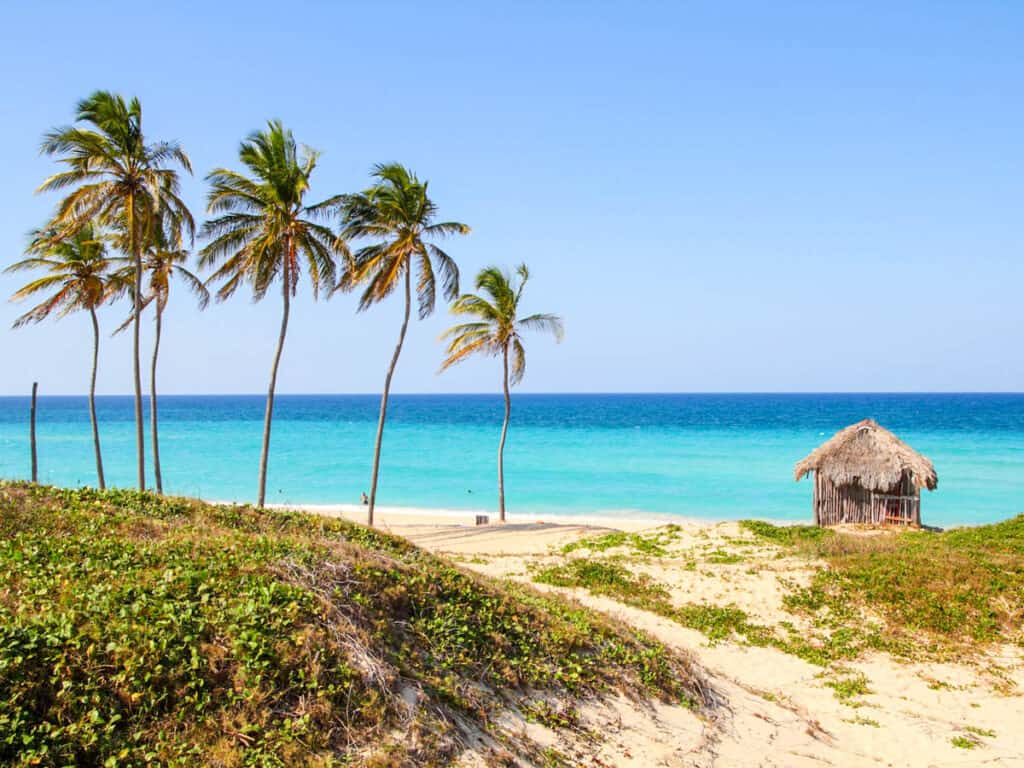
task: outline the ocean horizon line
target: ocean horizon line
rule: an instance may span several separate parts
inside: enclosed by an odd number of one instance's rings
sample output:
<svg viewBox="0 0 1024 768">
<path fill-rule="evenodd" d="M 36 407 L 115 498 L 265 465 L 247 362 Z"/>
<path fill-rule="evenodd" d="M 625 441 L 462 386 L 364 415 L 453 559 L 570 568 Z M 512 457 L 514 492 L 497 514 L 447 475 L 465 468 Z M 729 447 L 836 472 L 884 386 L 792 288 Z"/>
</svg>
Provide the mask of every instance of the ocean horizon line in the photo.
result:
<svg viewBox="0 0 1024 768">
<path fill-rule="evenodd" d="M 935 464 L 940 486 L 922 502 L 925 523 L 941 525 L 992 522 L 1024 512 L 1024 394 L 998 393 L 522 393 L 515 398 L 506 448 L 505 483 L 510 508 L 541 515 L 626 510 L 707 519 L 807 520 L 811 513 L 812 484 L 794 482 L 793 466 L 841 428 L 872 417 Z M 382 506 L 493 511 L 496 505 L 496 456 L 501 424 L 501 393 L 404 393 L 392 397 L 378 500 Z M 297 393 L 277 397 L 269 458 L 267 501 L 292 505 L 354 503 L 369 489 L 375 430 L 379 414 L 379 393 L 321 395 Z M 253 500 L 264 416 L 264 394 L 168 395 L 159 397 L 162 477 L 166 492 L 202 498 Z M 64 395 L 40 399 L 37 410 L 39 479 L 52 485 L 75 486 L 94 482 L 93 448 L 86 397 Z M 107 483 L 126 487 L 137 484 L 132 395 L 98 397 L 97 410 Z M 29 398 L 0 398 L 0 476 L 24 478 L 29 471 Z"/>
<path fill-rule="evenodd" d="M 535 396 L 553 397 L 664 396 L 889 396 L 895 395 L 924 396 L 961 395 L 970 396 L 1024 396 L 1024 390 L 777 390 L 770 390 L 638 391 L 514 391 L 512 397 Z M 439 397 L 502 397 L 501 391 L 445 392 L 392 392 L 390 396 Z M 267 392 L 172 392 L 158 394 L 158 399 L 180 397 L 267 397 Z M 380 397 L 380 391 L 365 392 L 275 392 L 275 398 L 288 397 Z M 60 392 L 56 393 L 40 393 L 37 398 L 58 397 L 88 397 L 88 392 Z M 134 393 L 97 393 L 96 398 L 134 398 Z M 30 399 L 30 394 L 0 394 L 0 399 Z M 146 400 L 150 394 L 144 393 Z"/>
</svg>

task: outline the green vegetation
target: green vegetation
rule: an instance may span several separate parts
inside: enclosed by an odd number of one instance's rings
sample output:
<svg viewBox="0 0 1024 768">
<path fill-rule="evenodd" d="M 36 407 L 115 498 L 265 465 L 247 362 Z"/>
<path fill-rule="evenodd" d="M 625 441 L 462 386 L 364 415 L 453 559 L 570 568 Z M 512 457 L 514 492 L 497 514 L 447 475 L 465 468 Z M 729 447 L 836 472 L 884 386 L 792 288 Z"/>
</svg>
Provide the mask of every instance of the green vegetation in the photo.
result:
<svg viewBox="0 0 1024 768">
<path fill-rule="evenodd" d="M 192 233 L 194 226 L 191 214 L 179 195 L 179 176 L 173 165 L 191 174 L 190 159 L 177 142 L 153 142 L 144 134 L 142 107 L 138 99 L 125 100 L 121 95 L 106 91 L 97 91 L 77 104 L 76 125 L 58 128 L 46 134 L 42 144 L 43 153 L 57 158 L 63 169 L 46 179 L 37 191 L 67 192 L 44 230 L 51 232 L 48 243 L 56 244 L 90 227 L 97 231 L 109 229 L 118 235 L 117 242 L 132 265 L 133 288 L 132 292 L 133 362 L 138 487 L 145 488 L 145 459 L 139 341 L 143 294 L 143 253 L 158 222 L 174 221 L 174 230 Z"/>
<path fill-rule="evenodd" d="M 441 366 L 441 372 L 473 355 L 501 356 L 503 363 L 504 416 L 498 450 L 499 520 L 504 522 L 506 518 L 503 461 L 511 408 L 510 387 L 520 383 L 525 373 L 526 361 L 521 332 L 525 330 L 550 331 L 560 343 L 564 334 L 561 318 L 552 314 L 534 314 L 520 318 L 518 313 L 521 296 L 530 275 L 526 264 L 520 264 L 516 270 L 519 281 L 517 286 L 512 276 L 497 267 L 488 267 L 480 271 L 476 279 L 475 287 L 489 295 L 489 299 L 475 294 L 463 294 L 453 304 L 450 311 L 456 315 L 476 317 L 476 321 L 457 325 L 447 330 L 442 337 L 449 339 L 445 359 Z"/>
<path fill-rule="evenodd" d="M 17 483 L 0 483 L 0 568 L 9 575 L 0 594 L 0 763 L 19 765 L 192 765 L 200 761 L 225 765 L 444 764 L 460 751 L 467 723 L 480 728 L 501 750 L 536 750 L 495 726 L 497 715 L 522 697 L 561 703 L 532 716 L 571 721 L 572 701 L 613 690 L 701 706 L 701 690 L 686 659 L 641 635 L 554 598 L 473 577 L 403 541 L 347 522 L 297 513 L 274 513 L 125 491 L 60 490 Z"/>
<path fill-rule="evenodd" d="M 342 229 L 338 243 L 371 240 L 352 254 L 339 286 L 342 290 L 364 285 L 358 307 L 361 312 L 383 300 L 401 286 L 404 293 L 404 316 L 397 343 L 386 373 L 374 449 L 368 510 L 368 524 L 373 525 L 382 440 L 392 378 L 404 343 L 411 311 L 413 272 L 417 273 L 416 288 L 419 318 L 423 319 L 433 313 L 438 279 L 445 299 L 453 301 L 459 292 L 459 270 L 454 260 L 433 241 L 449 236 L 469 234 L 470 228 L 464 223 L 436 221 L 438 207 L 428 194 L 428 186 L 401 164 L 392 163 L 375 165 L 373 172 L 374 185 L 365 191 L 345 197 L 342 212 Z"/>
<path fill-rule="evenodd" d="M 668 590 L 645 576 L 632 573 L 620 564 L 604 560 L 572 559 L 563 565 L 553 566 L 541 570 L 535 574 L 534 581 L 560 587 L 581 587 L 587 589 L 594 594 L 608 596 L 638 607 L 644 607 L 647 603 L 658 605 L 668 601 Z"/>
<path fill-rule="evenodd" d="M 670 600 L 668 590 L 648 577 L 633 573 L 618 563 L 602 560 L 572 559 L 562 565 L 552 566 L 539 570 L 534 576 L 534 582 L 560 587 L 584 588 L 594 594 L 611 597 L 625 604 L 661 615 L 689 628 L 703 632 L 711 641 L 721 640 L 736 636 L 756 645 L 767 645 L 773 642 L 772 633 L 765 627 L 751 623 L 745 613 L 734 606 L 725 607 L 691 604 L 676 607 Z"/>
<path fill-rule="evenodd" d="M 996 735 L 995 731 L 974 726 L 967 725 L 969 726 L 964 726 L 963 730 L 972 734 L 983 737 L 994 738 Z"/>
<path fill-rule="evenodd" d="M 155 306 L 155 329 L 151 368 L 151 427 L 155 488 L 162 493 L 155 376 L 170 275 L 184 278 L 205 306 L 208 282 L 220 283 L 217 298 L 223 300 L 247 283 L 258 301 L 279 282 L 282 300 L 281 323 L 269 381 L 258 482 L 257 506 L 263 508 L 277 375 L 288 326 L 291 300 L 305 271 L 315 300 L 319 294 L 360 288 L 360 312 L 404 288 L 404 320 L 385 378 L 370 481 L 368 523 L 373 524 L 383 431 L 392 379 L 405 338 L 415 289 L 420 319 L 433 313 L 438 287 L 446 301 L 454 301 L 460 292 L 458 264 L 436 243 L 443 238 L 470 233 L 467 224 L 438 220 L 438 207 L 428 194 L 428 183 L 397 162 L 373 166 L 371 187 L 355 194 L 335 194 L 313 205 L 306 200 L 319 153 L 298 143 L 279 120 L 269 121 L 265 130 L 251 133 L 240 145 L 239 158 L 245 173 L 217 167 L 205 177 L 210 184 L 199 266 L 214 270 L 204 283 L 187 269 L 195 232 L 194 217 L 179 195 L 179 171 L 192 174 L 189 157 L 177 142 L 152 142 L 144 135 L 141 102 L 109 91 L 96 91 L 76 105 L 75 124 L 47 132 L 42 143 L 42 153 L 54 157 L 62 168 L 41 184 L 38 191 L 65 193 L 45 226 L 36 232 L 26 258 L 9 268 L 47 271 L 15 294 L 16 300 L 43 291 L 56 292 L 17 321 L 16 325 L 73 309 L 89 309 L 94 329 L 93 383 L 96 377 L 99 333 L 95 307 L 127 293 L 133 301 L 127 324 L 132 327 L 138 489 L 146 488 L 140 350 L 140 321 L 145 307 Z M 507 334 L 507 321 L 521 328 L 561 331 L 561 321 L 553 315 L 533 315 L 515 321 L 515 312 L 527 275 L 524 265 L 519 286 L 492 284 L 491 276 L 508 277 L 494 267 L 481 272 L 477 288 L 492 288 L 494 317 L 481 315 L 483 323 L 492 322 L 506 361 L 506 390 L 521 377 L 526 363 L 517 330 Z M 106 244 L 121 252 L 127 268 L 107 275 Z M 99 487 L 105 486 L 95 409 L 90 396 Z M 487 345 L 460 346 L 469 338 L 463 333 L 448 351 L 460 358 Z M 480 297 L 463 296 L 455 312 L 462 313 L 483 309 Z M 106 291 L 106 278 L 118 278 L 117 291 Z M 508 391 L 502 444 L 508 427 Z"/>
<path fill-rule="evenodd" d="M 759 537 L 790 548 L 797 553 L 824 560 L 827 566 L 816 573 L 809 587 L 798 589 L 786 602 L 790 608 L 818 618 L 825 626 L 854 633 L 865 632 L 864 610 L 884 620 L 884 631 L 875 628 L 877 642 L 893 652 L 908 654 L 958 652 L 992 642 L 1024 643 L 1020 617 L 1024 616 L 1024 515 L 996 524 L 940 532 L 919 531 L 863 536 L 823 529 L 745 521 L 744 527 Z"/>
<path fill-rule="evenodd" d="M 629 533 L 622 531 L 613 531 L 599 536 L 580 539 L 562 546 L 562 553 L 567 554 L 582 548 L 594 553 L 627 546 L 633 554 L 657 557 L 665 557 L 668 553 L 665 547 L 678 538 L 681 528 L 673 524 L 668 524 L 650 533 Z"/>
<path fill-rule="evenodd" d="M 744 558 L 742 555 L 725 551 L 721 549 L 716 549 L 708 554 L 705 558 L 707 562 L 714 564 L 734 564 L 743 562 Z"/>
<path fill-rule="evenodd" d="M 862 725 L 876 728 L 880 728 L 881 724 L 876 720 L 872 718 L 861 716 L 855 716 L 855 717 L 843 720 L 852 724 Z"/>
<path fill-rule="evenodd" d="M 871 693 L 867 679 L 861 672 L 847 677 L 826 681 L 825 686 L 833 689 L 835 697 L 845 704 L 853 706 L 859 706 L 859 702 L 855 702 L 856 698 Z"/>
<path fill-rule="evenodd" d="M 832 630 L 808 634 L 785 622 L 774 628 L 752 621 L 746 612 L 734 605 L 723 606 L 691 603 L 679 605 L 673 603 L 666 587 L 643 574 L 637 574 L 612 559 L 569 558 L 563 563 L 537 569 L 532 576 L 535 582 L 563 588 L 585 588 L 593 594 L 610 597 L 627 605 L 657 614 L 688 628 L 701 632 L 713 642 L 734 639 L 758 646 L 770 646 L 799 657 L 815 665 L 825 666 L 835 661 L 855 658 L 866 648 L 883 649 L 886 640 L 876 631 L 853 630 L 842 626 L 823 629 Z"/>
<path fill-rule="evenodd" d="M 76 311 L 89 311 L 93 332 L 93 356 L 88 399 L 98 484 L 102 490 L 105 486 L 105 480 L 95 403 L 95 391 L 98 363 L 100 332 L 96 310 L 122 293 L 123 281 L 113 272 L 103 233 L 88 222 L 71 235 L 61 238 L 57 229 L 34 233 L 27 251 L 28 257 L 9 266 L 5 273 L 42 269 L 46 274 L 29 282 L 11 297 L 14 302 L 43 293 L 48 295 L 43 301 L 20 316 L 14 323 L 15 328 L 31 323 L 39 323 L 55 314 L 59 318 Z"/>
<path fill-rule="evenodd" d="M 744 529 L 758 537 L 780 545 L 794 546 L 799 544 L 814 542 L 835 535 L 829 529 L 816 526 L 796 525 L 784 525 L 780 526 L 758 520 L 743 520 L 738 524 Z"/>
<path fill-rule="evenodd" d="M 961 736 L 952 737 L 951 741 L 952 745 L 959 748 L 968 750 L 976 748 L 980 743 L 978 739 L 970 736 Z"/>
<path fill-rule="evenodd" d="M 573 728 L 579 724 L 579 713 L 571 706 L 563 707 L 556 707 L 544 700 L 527 701 L 522 708 L 528 721 L 538 723 L 552 729 Z"/>
<path fill-rule="evenodd" d="M 338 196 L 311 205 L 306 197 L 319 154 L 305 147 L 300 150 L 291 132 L 279 121 L 269 121 L 266 131 L 250 133 L 239 149 L 239 159 L 250 175 L 224 168 L 214 169 L 206 178 L 211 183 L 207 206 L 209 214 L 221 214 L 203 224 L 202 233 L 209 241 L 200 253 L 199 266 L 215 268 L 208 281 L 222 282 L 216 298 L 223 301 L 245 283 L 250 283 L 254 300 L 261 300 L 279 278 L 282 300 L 282 319 L 267 394 L 258 483 L 258 507 L 264 506 L 269 445 L 277 374 L 288 325 L 291 297 L 295 295 L 303 265 L 310 281 L 314 300 L 321 290 L 334 290 L 336 239 L 332 229 L 317 221 L 339 205 Z"/>
<path fill-rule="evenodd" d="M 170 297 L 170 287 L 175 277 L 183 281 L 197 298 L 200 309 L 206 308 L 209 298 L 209 291 L 200 279 L 185 266 L 192 256 L 184 244 L 185 238 L 181 220 L 162 210 L 153 222 L 145 242 L 143 267 L 147 277 L 148 291 L 142 302 L 142 308 L 155 304 L 153 348 L 150 370 L 150 426 L 155 489 L 158 494 L 163 493 L 158 430 L 157 366 L 162 335 L 163 315 Z M 115 278 L 126 285 L 131 293 L 134 265 L 128 264 Z M 118 330 L 122 330 L 132 322 L 130 317 Z M 119 247 L 124 251 L 128 243 L 121 242 Z"/>
</svg>

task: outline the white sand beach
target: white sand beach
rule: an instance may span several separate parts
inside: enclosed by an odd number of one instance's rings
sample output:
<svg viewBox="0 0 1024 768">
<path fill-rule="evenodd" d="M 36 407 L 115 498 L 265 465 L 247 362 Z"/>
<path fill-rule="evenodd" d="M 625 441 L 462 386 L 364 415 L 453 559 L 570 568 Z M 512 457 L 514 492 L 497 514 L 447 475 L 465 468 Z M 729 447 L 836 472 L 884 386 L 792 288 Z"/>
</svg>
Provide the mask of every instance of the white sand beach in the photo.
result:
<svg viewBox="0 0 1024 768">
<path fill-rule="evenodd" d="M 636 708 L 631 704 L 580 713 L 584 719 L 607 736 L 599 745 L 565 744 L 566 736 L 548 735 L 586 765 L 761 766 L 1024 766 L 1024 652 L 1019 645 L 992 649 L 983 656 L 939 662 L 910 661 L 875 651 L 840 665 L 819 666 L 772 647 L 759 647 L 732 638 L 711 643 L 706 635 L 663 617 L 581 589 L 565 589 L 533 583 L 532 574 L 547 564 L 565 561 L 564 544 L 616 530 L 634 532 L 655 530 L 663 521 L 596 518 L 515 517 L 505 525 L 473 526 L 471 514 L 414 512 L 378 507 L 378 526 L 486 576 L 532 584 L 540 590 L 554 589 L 614 617 L 692 655 L 727 705 L 712 723 L 677 707 Z M 819 564 L 790 555 L 744 531 L 738 524 L 674 519 L 676 527 L 666 555 L 653 559 L 626 557 L 620 561 L 670 587 L 672 603 L 739 607 L 754 621 L 770 626 L 791 623 L 797 631 L 812 630 L 806 619 L 787 611 L 782 598 L 796 585 L 806 584 Z M 306 509 L 364 522 L 364 507 L 338 505 Z M 843 697 L 837 685 L 846 679 L 862 679 L 864 693 Z"/>
</svg>

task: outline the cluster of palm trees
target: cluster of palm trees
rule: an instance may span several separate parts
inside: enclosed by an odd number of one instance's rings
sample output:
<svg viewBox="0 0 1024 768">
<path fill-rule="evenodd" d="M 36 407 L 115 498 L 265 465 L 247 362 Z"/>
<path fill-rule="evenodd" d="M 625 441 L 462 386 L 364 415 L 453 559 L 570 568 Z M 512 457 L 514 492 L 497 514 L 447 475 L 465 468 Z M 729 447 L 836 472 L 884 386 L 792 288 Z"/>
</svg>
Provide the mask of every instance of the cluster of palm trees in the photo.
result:
<svg viewBox="0 0 1024 768">
<path fill-rule="evenodd" d="M 561 319 L 547 313 L 518 318 L 519 302 L 529 274 L 522 264 L 514 276 L 492 266 L 480 272 L 475 285 L 487 295 L 459 294 L 459 269 L 437 241 L 470 232 L 466 224 L 438 220 L 437 207 L 428 194 L 428 184 L 400 164 L 375 165 L 369 189 L 310 203 L 306 198 L 319 153 L 299 144 L 278 120 L 243 140 L 238 154 L 244 172 L 219 167 L 208 174 L 207 220 L 199 229 L 198 266 L 212 271 L 204 282 L 187 268 L 197 227 L 179 192 L 180 172 L 192 174 L 189 158 L 177 142 L 147 142 L 139 100 L 100 90 L 78 104 L 75 124 L 46 134 L 41 150 L 59 162 L 62 170 L 44 181 L 38 191 L 66 191 L 49 222 L 33 234 L 25 257 L 7 270 L 46 270 L 12 296 L 16 300 L 44 293 L 45 299 L 18 318 L 14 327 L 81 310 L 89 311 L 93 328 L 93 356 L 89 403 L 99 488 L 105 485 L 95 402 L 95 386 L 100 336 L 96 309 L 127 296 L 132 303 L 128 317 L 118 330 L 132 329 L 138 487 L 146 488 L 145 456 L 139 339 L 142 313 L 152 306 L 155 328 L 150 377 L 150 427 L 156 492 L 163 492 L 159 453 L 156 378 L 162 319 L 174 277 L 181 279 L 205 308 L 213 284 L 217 300 L 224 300 L 245 284 L 257 301 L 278 284 L 282 298 L 281 324 L 270 375 L 259 468 L 258 505 L 264 504 L 276 380 L 287 330 L 291 303 L 305 271 L 314 299 L 341 291 L 360 290 L 358 310 L 365 310 L 401 288 L 405 311 L 398 340 L 386 373 L 375 440 L 367 523 L 373 525 L 384 427 L 392 379 L 410 321 L 414 287 L 421 320 L 435 311 L 437 282 L 453 313 L 476 318 L 452 328 L 443 336 L 450 341 L 441 371 L 477 353 L 503 359 L 504 418 L 498 454 L 500 520 L 505 520 L 503 454 L 510 413 L 510 387 L 522 380 L 526 365 L 521 330 L 545 330 L 562 339 Z"/>
</svg>

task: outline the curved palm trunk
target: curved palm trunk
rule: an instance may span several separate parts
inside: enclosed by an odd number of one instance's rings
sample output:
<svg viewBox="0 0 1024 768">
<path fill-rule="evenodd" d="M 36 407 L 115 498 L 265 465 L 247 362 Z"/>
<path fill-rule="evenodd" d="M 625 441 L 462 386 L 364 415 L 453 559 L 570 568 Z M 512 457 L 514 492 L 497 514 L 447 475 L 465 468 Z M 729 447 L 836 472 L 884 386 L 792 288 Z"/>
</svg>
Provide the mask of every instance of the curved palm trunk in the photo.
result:
<svg viewBox="0 0 1024 768">
<path fill-rule="evenodd" d="M 498 478 L 499 500 L 499 519 L 502 524 L 506 520 L 503 462 L 503 456 L 510 416 L 511 405 L 510 400 L 508 350 L 507 344 L 504 349 L 503 360 L 504 418 L 498 450 Z"/>
<path fill-rule="evenodd" d="M 290 288 L 289 257 L 286 256 L 282 274 L 283 294 L 283 311 L 278 343 L 272 368 L 266 404 L 263 437 L 259 473 L 258 507 L 263 509 L 265 501 L 266 480 L 270 437 L 277 374 L 286 334 L 290 307 Z"/>
<path fill-rule="evenodd" d="M 93 356 L 89 394 L 89 406 L 99 490 L 105 489 L 105 481 L 95 403 L 95 393 L 98 362 L 99 339 L 100 339 L 98 319 L 94 308 L 90 307 L 90 312 L 94 334 Z"/>
<path fill-rule="evenodd" d="M 36 429 L 36 418 L 37 400 L 38 382 L 33 382 L 32 388 L 30 412 L 30 438 L 31 460 L 31 479 L 32 483 L 38 483 L 38 465 L 37 452 Z"/>
<path fill-rule="evenodd" d="M 374 514 L 382 439 L 392 378 L 402 347 L 406 333 L 411 311 L 411 265 L 407 265 L 405 273 L 405 305 L 404 316 L 398 341 L 386 375 L 375 442 L 368 512 L 367 524 L 372 527 L 374 523 Z"/>
<path fill-rule="evenodd" d="M 162 478 L 159 451 L 156 378 L 158 354 L 161 337 L 162 305 L 157 297 L 155 315 L 155 335 L 151 366 L 151 379 L 150 412 L 152 447 L 156 492 L 162 495 Z"/>
<path fill-rule="evenodd" d="M 141 249 L 137 230 L 134 193 L 128 196 L 127 222 L 129 227 L 130 245 L 134 262 L 134 279 L 135 287 L 133 299 L 133 367 L 135 400 L 134 405 L 136 428 L 137 460 L 137 475 L 139 491 L 145 490 L 145 465 L 141 375 L 140 366 L 140 332 L 142 281 L 143 270 L 142 266 Z"/>
</svg>

